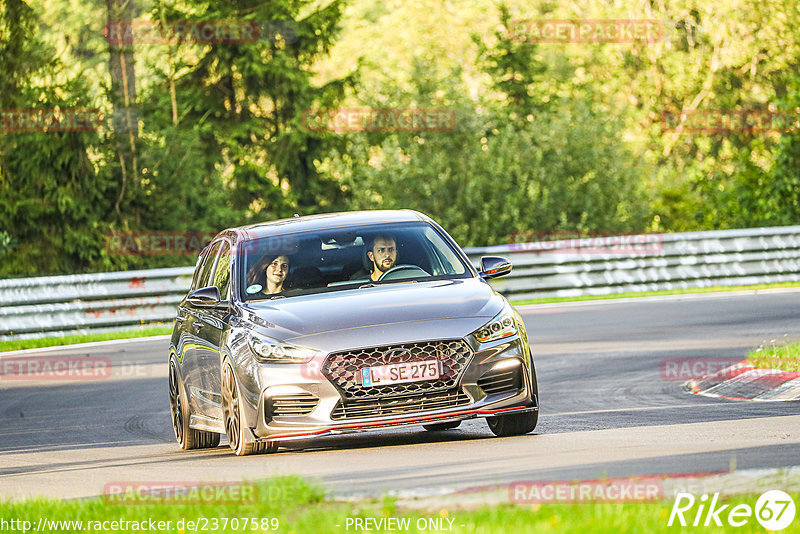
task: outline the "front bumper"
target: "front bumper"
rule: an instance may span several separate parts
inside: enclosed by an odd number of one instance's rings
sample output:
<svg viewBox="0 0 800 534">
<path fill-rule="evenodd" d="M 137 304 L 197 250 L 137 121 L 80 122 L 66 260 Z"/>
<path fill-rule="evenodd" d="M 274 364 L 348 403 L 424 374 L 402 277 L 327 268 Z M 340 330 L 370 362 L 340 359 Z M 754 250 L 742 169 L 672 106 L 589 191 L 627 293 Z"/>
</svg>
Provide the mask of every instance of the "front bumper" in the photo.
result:
<svg viewBox="0 0 800 534">
<path fill-rule="evenodd" d="M 319 428 L 311 430 L 272 434 L 265 438 L 257 438 L 269 441 L 286 441 L 328 436 L 407 426 L 412 426 L 470 419 L 478 417 L 488 417 L 518 413 L 538 411 L 538 406 L 532 407 L 519 406 L 506 408 L 492 409 L 480 409 L 464 410 L 438 414 L 427 414 L 414 417 L 398 418 L 382 421 L 373 421 L 349 424 L 341 424 L 325 428 Z"/>
<path fill-rule="evenodd" d="M 272 441 L 284 441 L 406 426 L 438 423 L 481 417 L 489 417 L 539 410 L 529 347 L 519 336 L 491 344 L 477 346 L 474 341 L 458 340 L 469 346 L 470 355 L 466 364 L 458 370 L 451 383 L 443 385 L 449 390 L 436 392 L 401 392 L 366 400 L 353 398 L 352 387 L 347 391 L 332 382 L 324 365 L 328 355 L 304 365 L 266 365 L 259 368 L 259 381 L 262 385 L 250 424 L 255 438 Z M 359 403 L 357 409 L 342 409 Z M 369 410 L 371 401 L 376 410 Z M 440 400 L 449 394 L 451 399 Z"/>
</svg>

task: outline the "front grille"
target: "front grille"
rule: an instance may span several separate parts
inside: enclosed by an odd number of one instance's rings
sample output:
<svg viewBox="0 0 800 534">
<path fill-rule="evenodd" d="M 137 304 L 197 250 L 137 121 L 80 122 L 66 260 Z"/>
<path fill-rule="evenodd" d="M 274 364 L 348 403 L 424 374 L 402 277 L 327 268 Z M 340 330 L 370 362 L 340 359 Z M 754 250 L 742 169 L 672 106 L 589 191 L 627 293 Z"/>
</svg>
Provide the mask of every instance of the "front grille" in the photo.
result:
<svg viewBox="0 0 800 534">
<path fill-rule="evenodd" d="M 331 415 L 334 420 L 362 418 L 397 415 L 456 407 L 470 404 L 471 400 L 460 388 L 449 391 L 408 394 L 389 398 L 384 398 L 349 400 L 340 400 L 335 407 Z"/>
<path fill-rule="evenodd" d="M 516 368 L 498 372 L 487 373 L 478 380 L 477 385 L 487 394 L 516 391 L 521 389 L 521 369 L 517 366 Z"/>
<path fill-rule="evenodd" d="M 317 397 L 309 393 L 297 393 L 299 394 L 278 395 L 268 398 L 266 405 L 266 416 L 267 420 L 279 416 L 300 416 L 307 415 L 313 411 L 319 402 Z"/>
<path fill-rule="evenodd" d="M 451 390 L 456 387 L 460 376 L 472 357 L 472 353 L 468 345 L 462 340 L 444 340 L 404 344 L 381 346 L 334 353 L 328 356 L 322 366 L 322 374 L 338 388 L 345 399 L 362 399 L 398 396 L 435 391 Z M 363 387 L 360 381 L 360 372 L 362 368 L 409 361 L 421 361 L 433 359 L 440 360 L 440 378 L 436 380 Z M 403 352 L 401 357 L 395 356 Z"/>
</svg>

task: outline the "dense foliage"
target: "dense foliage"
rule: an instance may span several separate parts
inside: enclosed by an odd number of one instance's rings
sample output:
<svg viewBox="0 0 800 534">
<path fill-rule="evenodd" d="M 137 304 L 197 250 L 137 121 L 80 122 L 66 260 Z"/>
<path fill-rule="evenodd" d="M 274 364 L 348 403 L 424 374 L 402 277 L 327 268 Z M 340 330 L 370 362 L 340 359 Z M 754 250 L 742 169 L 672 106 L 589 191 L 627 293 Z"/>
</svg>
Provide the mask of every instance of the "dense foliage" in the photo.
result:
<svg viewBox="0 0 800 534">
<path fill-rule="evenodd" d="M 149 3 L 118 0 L 0 0 L 0 111 L 27 109 L 98 109 L 104 120 L 92 131 L 12 131 L 6 121 L 0 135 L 0 277 L 192 264 L 193 256 L 120 254 L 108 248 L 109 235 L 216 231 L 225 227 L 289 216 L 351 209 L 414 208 L 433 216 L 464 246 L 507 242 L 514 232 L 574 231 L 579 232 L 669 231 L 800 224 L 800 139 L 797 127 L 788 131 L 682 131 L 665 122 L 665 114 L 709 110 L 763 110 L 800 114 L 800 7 L 792 0 L 771 0 L 736 6 L 692 0 L 623 0 L 579 6 L 542 0 L 493 5 L 475 0 L 454 2 L 254 0 L 153 0 Z M 518 20 L 647 19 L 663 26 L 663 38 L 652 42 L 523 42 L 511 30 Z M 447 128 L 425 131 L 338 132 L 309 127 L 308 113 L 340 109 L 446 109 L 454 118 Z M 108 28 L 133 21 L 192 24 L 225 20 L 257 28 L 257 39 L 240 42 L 128 42 L 111 38 Z"/>
</svg>

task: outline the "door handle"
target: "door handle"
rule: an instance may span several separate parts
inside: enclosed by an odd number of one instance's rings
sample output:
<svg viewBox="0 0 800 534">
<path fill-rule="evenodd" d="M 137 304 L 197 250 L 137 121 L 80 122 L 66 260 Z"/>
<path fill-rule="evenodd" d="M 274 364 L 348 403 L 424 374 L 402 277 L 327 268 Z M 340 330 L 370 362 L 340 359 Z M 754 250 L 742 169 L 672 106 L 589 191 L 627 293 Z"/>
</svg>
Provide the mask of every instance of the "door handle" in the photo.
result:
<svg viewBox="0 0 800 534">
<path fill-rule="evenodd" d="M 195 332 L 196 333 L 200 331 L 203 326 L 203 324 L 201 321 L 197 320 L 192 324 L 192 327 Z"/>
</svg>

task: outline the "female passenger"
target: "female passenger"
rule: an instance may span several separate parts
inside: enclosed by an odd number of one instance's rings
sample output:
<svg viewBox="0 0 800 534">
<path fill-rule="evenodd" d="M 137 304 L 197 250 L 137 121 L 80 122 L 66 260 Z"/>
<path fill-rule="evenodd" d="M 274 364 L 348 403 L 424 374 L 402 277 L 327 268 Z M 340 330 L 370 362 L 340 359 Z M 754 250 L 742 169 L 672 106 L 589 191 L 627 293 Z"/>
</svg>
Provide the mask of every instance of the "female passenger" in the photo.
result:
<svg viewBox="0 0 800 534">
<path fill-rule="evenodd" d="M 266 286 L 262 292 L 266 294 L 277 294 L 284 292 L 284 285 L 289 268 L 289 258 L 285 255 L 279 255 L 266 265 Z"/>
</svg>

